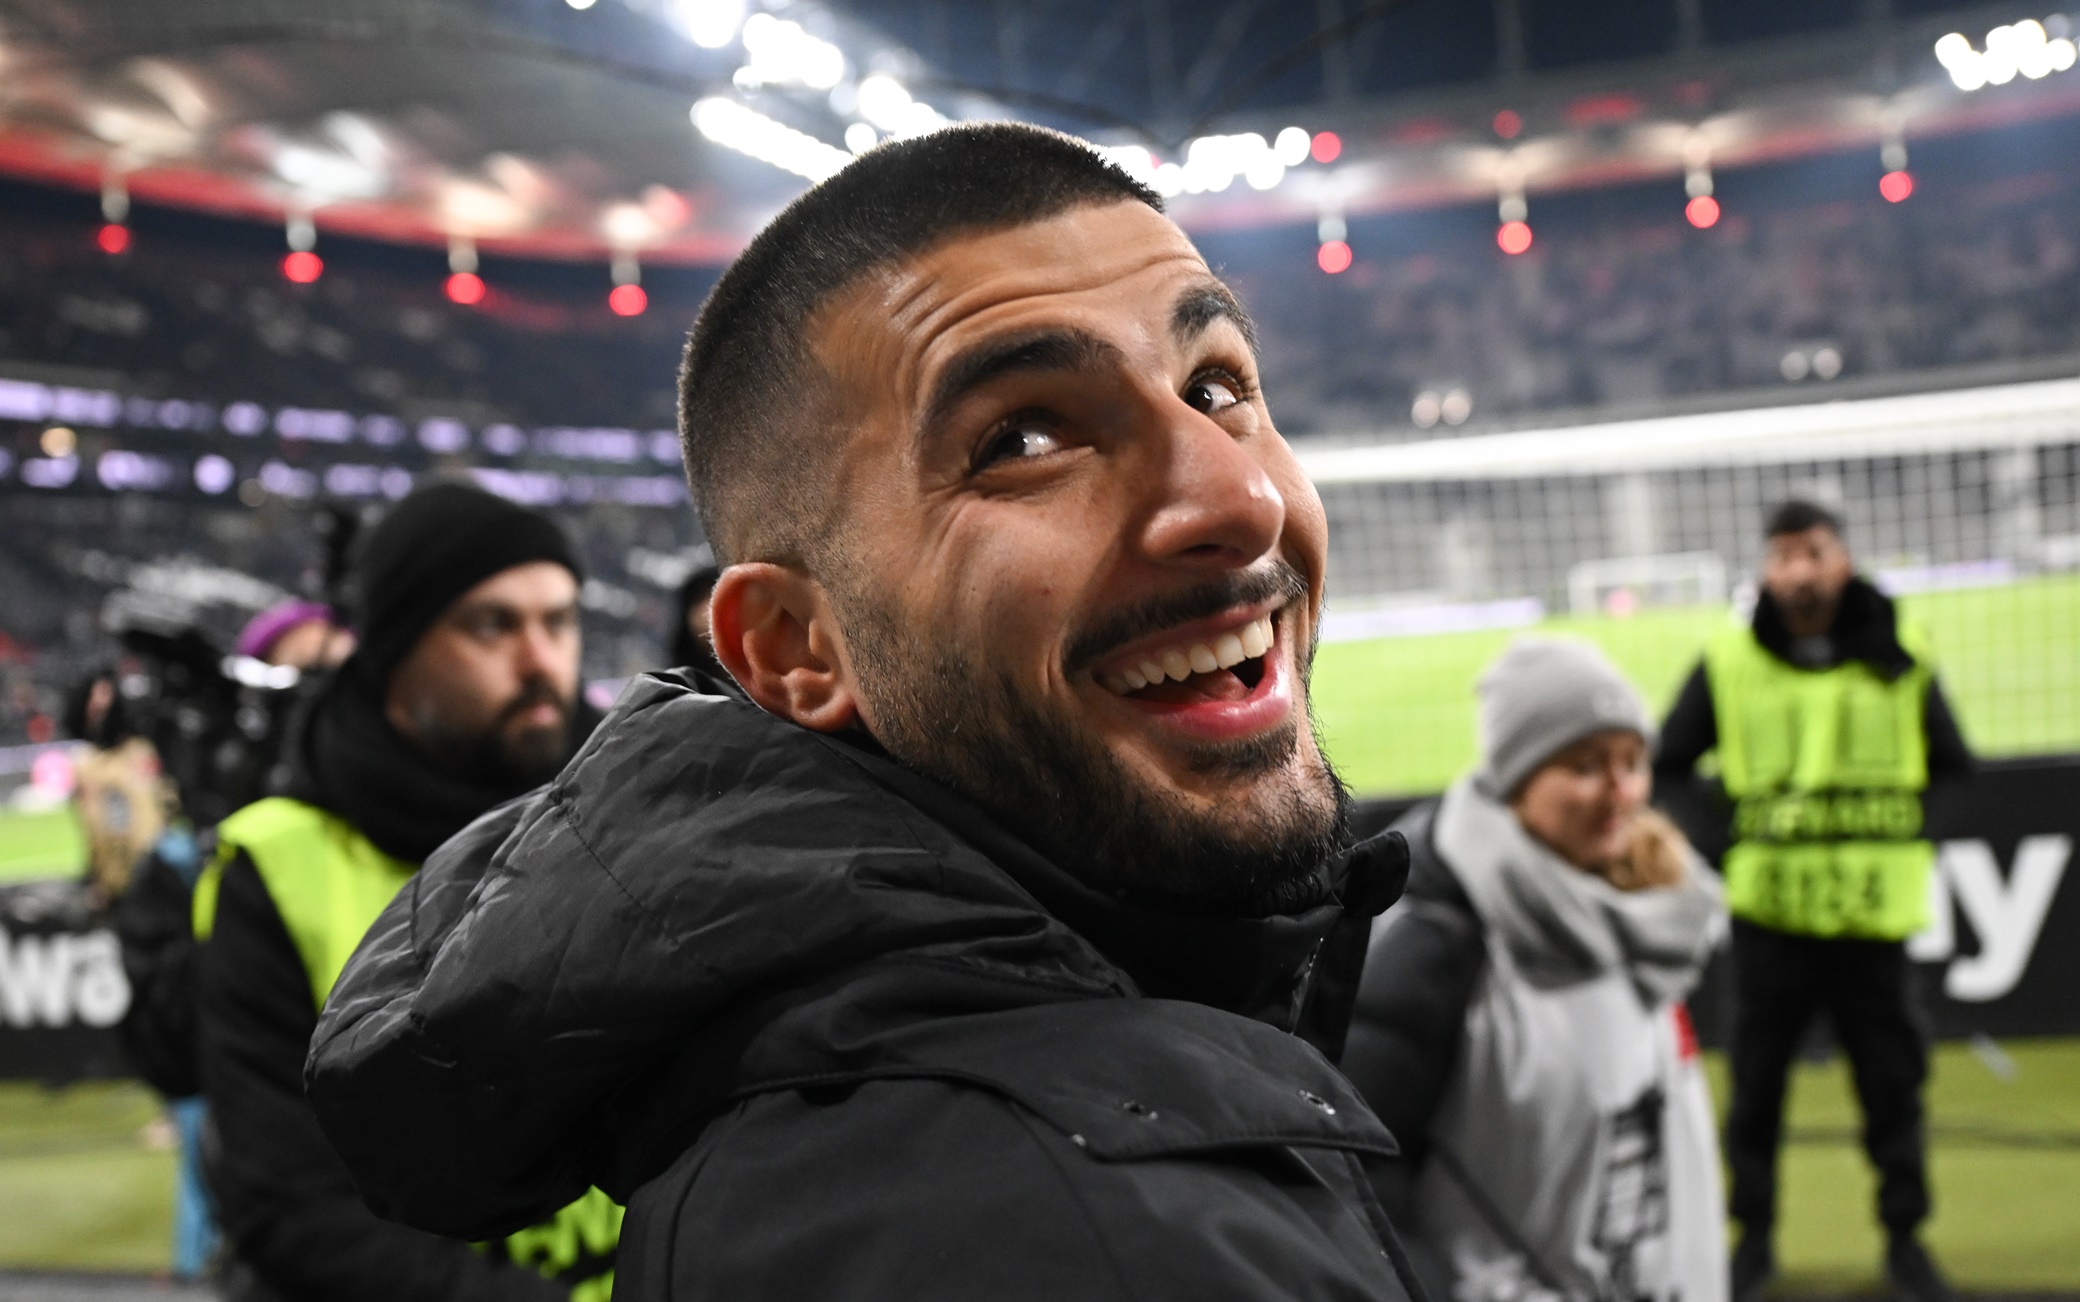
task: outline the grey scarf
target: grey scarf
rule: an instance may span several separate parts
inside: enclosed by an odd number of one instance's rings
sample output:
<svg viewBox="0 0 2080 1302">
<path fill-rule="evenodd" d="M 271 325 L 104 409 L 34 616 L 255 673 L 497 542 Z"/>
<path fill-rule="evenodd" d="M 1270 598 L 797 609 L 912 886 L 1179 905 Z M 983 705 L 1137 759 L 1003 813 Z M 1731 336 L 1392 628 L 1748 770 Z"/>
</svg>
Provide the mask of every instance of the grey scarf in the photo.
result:
<svg viewBox="0 0 2080 1302">
<path fill-rule="evenodd" d="M 1524 831 L 1511 811 L 1468 779 L 1461 779 L 1445 794 L 1434 823 L 1435 846 L 1456 874 L 1477 911 L 1528 980 L 1545 987 L 1566 985 L 1620 971 L 1628 977 L 1644 1002 L 1653 1007 L 1682 997 L 1694 987 L 1724 927 L 1722 892 L 1716 879 L 1693 853 L 1684 879 L 1674 886 L 1625 892 L 1570 864 Z"/>
</svg>

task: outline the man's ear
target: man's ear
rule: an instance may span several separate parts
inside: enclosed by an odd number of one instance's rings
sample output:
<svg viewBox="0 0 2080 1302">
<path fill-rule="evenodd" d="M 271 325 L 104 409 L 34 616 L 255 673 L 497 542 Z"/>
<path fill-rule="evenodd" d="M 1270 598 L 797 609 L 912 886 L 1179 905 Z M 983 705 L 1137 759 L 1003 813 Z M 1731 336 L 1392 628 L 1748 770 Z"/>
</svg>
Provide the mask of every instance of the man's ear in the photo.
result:
<svg viewBox="0 0 2080 1302">
<path fill-rule="evenodd" d="M 770 713 L 817 731 L 834 732 L 848 727 L 858 719 L 858 705 L 834 615 L 821 585 L 801 571 L 768 562 L 733 565 L 719 576 L 710 604 L 711 635 L 718 659 L 757 704 Z"/>
</svg>

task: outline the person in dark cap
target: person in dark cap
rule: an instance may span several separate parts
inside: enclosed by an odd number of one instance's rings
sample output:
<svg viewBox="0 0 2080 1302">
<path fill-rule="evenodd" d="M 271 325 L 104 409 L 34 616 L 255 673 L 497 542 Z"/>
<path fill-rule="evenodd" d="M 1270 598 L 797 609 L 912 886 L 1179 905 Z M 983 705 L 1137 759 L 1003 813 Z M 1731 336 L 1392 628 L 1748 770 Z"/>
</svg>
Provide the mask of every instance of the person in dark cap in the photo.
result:
<svg viewBox="0 0 2080 1302">
<path fill-rule="evenodd" d="M 366 538 L 359 562 L 358 648 L 317 693 L 295 730 L 286 794 L 253 803 L 224 820 L 195 894 L 201 1079 L 215 1131 L 205 1164 L 230 1243 L 225 1292 L 235 1299 L 605 1299 L 621 1211 L 595 1190 L 563 1209 L 554 1222 L 484 1248 L 383 1222 L 367 1209 L 304 1100 L 301 1075 L 309 1040 L 334 979 L 374 918 L 436 847 L 484 812 L 550 779 L 597 722 L 579 695 L 578 561 L 568 540 L 551 520 L 466 484 L 438 483 L 404 498 Z"/>
</svg>

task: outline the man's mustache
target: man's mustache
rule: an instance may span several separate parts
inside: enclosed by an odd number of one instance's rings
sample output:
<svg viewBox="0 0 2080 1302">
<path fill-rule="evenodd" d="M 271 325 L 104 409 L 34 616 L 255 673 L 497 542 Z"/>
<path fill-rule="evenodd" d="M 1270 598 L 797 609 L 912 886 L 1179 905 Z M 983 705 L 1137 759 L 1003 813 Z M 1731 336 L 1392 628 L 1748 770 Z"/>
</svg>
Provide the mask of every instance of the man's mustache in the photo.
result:
<svg viewBox="0 0 2080 1302">
<path fill-rule="evenodd" d="M 534 679 L 525 684 L 501 710 L 495 722 L 498 729 L 502 730 L 527 711 L 540 704 L 554 705 L 563 721 L 567 721 L 572 703 L 548 679 Z"/>
<path fill-rule="evenodd" d="M 1073 676 L 1117 649 L 1143 637 L 1193 621 L 1213 617 L 1238 606 L 1253 605 L 1278 596 L 1294 602 L 1308 594 L 1306 579 L 1289 562 L 1274 557 L 1258 567 L 1226 575 L 1178 592 L 1155 597 L 1098 621 L 1094 626 L 1072 638 L 1064 658 L 1066 672 Z"/>
</svg>

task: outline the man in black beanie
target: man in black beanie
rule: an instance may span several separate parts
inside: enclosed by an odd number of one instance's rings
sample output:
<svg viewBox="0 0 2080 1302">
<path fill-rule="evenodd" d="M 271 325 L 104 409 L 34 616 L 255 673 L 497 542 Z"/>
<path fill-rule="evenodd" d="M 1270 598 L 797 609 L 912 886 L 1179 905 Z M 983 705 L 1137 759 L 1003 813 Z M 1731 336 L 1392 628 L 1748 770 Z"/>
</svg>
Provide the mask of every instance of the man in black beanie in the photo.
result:
<svg viewBox="0 0 2080 1302">
<path fill-rule="evenodd" d="M 605 1299 L 621 1212 L 594 1190 L 541 1226 L 484 1250 L 379 1220 L 367 1209 L 303 1099 L 302 1065 L 320 1007 L 367 927 L 434 848 L 484 812 L 552 778 L 597 721 L 578 696 L 580 566 L 567 539 L 551 520 L 463 483 L 438 483 L 407 496 L 370 533 L 359 558 L 358 648 L 314 698 L 292 745 L 287 790 L 227 817 L 196 893 L 201 1076 L 215 1131 L 205 1165 L 232 1248 L 226 1294 L 235 1299 Z"/>
</svg>

